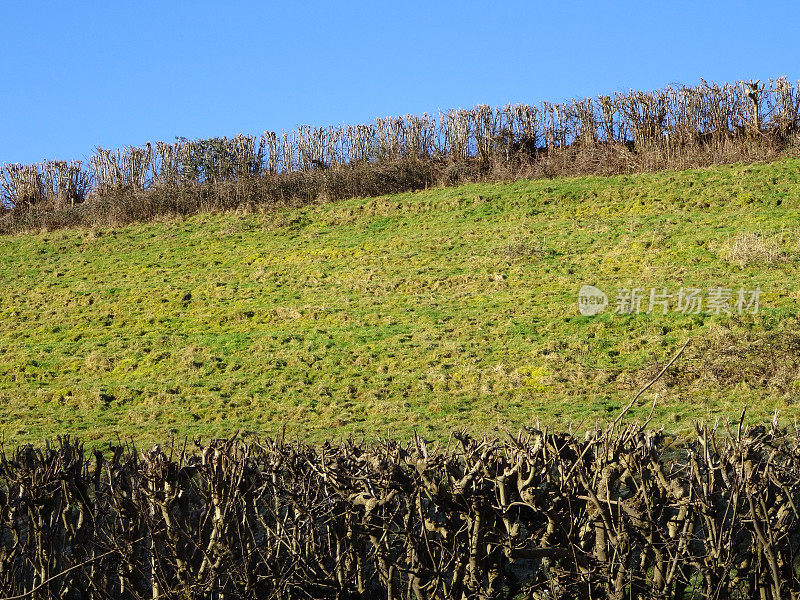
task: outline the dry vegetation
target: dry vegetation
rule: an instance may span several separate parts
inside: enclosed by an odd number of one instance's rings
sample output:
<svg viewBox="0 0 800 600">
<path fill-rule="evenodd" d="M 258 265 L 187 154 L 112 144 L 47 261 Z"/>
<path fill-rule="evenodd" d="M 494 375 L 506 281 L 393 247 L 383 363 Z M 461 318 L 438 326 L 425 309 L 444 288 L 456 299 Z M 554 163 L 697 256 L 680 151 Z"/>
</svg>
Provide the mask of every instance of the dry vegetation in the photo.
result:
<svg viewBox="0 0 800 600">
<path fill-rule="evenodd" d="M 99 149 L 86 166 L 76 162 L 47 162 L 31 165 L 5 165 L 0 172 L 0 195 L 5 213 L 0 221 L 0 231 L 71 225 L 121 224 L 168 214 L 185 214 L 245 206 L 307 203 L 322 199 L 371 196 L 423 188 L 439 184 L 572 174 L 609 174 L 668 168 L 680 169 L 719 163 L 773 158 L 796 148 L 800 99 L 797 86 L 782 78 L 767 83 L 751 82 L 675 87 L 649 92 L 633 91 L 557 104 L 486 106 L 445 111 L 436 118 L 427 115 L 377 119 L 373 124 L 319 128 L 304 126 L 290 132 L 198 140 L 179 139 L 171 144 L 161 142 L 116 150 Z"/>
<path fill-rule="evenodd" d="M 741 266 L 745 266 L 753 264 L 783 262 L 793 258 L 784 248 L 784 234 L 778 234 L 769 236 L 756 232 L 748 232 L 739 234 L 731 240 L 725 253 L 725 259 Z"/>
<path fill-rule="evenodd" d="M 491 600 L 519 598 L 680 599 L 795 598 L 799 593 L 796 502 L 800 491 L 800 433 L 775 426 L 747 428 L 739 424 L 721 431 L 698 423 L 694 438 L 680 447 L 664 434 L 632 425 L 591 430 L 585 436 L 528 429 L 504 442 L 455 433 L 446 447 L 432 445 L 417 437 L 406 443 L 387 441 L 365 446 L 350 442 L 312 447 L 282 440 L 216 441 L 189 451 L 176 447 L 138 452 L 133 448 L 114 447 L 111 455 L 86 456 L 81 445 L 62 439 L 59 446 L 41 451 L 26 446 L 0 460 L 0 523 L 5 539 L 0 560 L 0 590 L 4 597 L 149 599 L 154 598 L 257 598 Z"/>
</svg>

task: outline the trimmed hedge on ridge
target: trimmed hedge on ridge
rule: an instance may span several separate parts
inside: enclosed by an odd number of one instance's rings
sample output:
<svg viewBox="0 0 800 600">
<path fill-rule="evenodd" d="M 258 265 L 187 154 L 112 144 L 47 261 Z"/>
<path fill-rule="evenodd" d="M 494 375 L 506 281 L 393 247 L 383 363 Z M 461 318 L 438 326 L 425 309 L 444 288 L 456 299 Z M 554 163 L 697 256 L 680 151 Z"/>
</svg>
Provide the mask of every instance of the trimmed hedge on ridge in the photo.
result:
<svg viewBox="0 0 800 600">
<path fill-rule="evenodd" d="M 160 142 L 114 150 L 98 148 L 85 166 L 79 161 L 47 161 L 31 165 L 7 164 L 0 168 L 0 232 L 40 227 L 53 228 L 79 224 L 118 224 L 165 215 L 227 209 L 394 193 L 467 181 L 582 174 L 608 174 L 674 168 L 682 169 L 731 162 L 771 159 L 797 150 L 800 115 L 799 85 L 780 77 L 765 83 L 751 81 L 720 85 L 703 81 L 697 86 L 670 87 L 650 92 L 632 91 L 560 103 L 512 104 L 495 108 L 485 105 L 445 111 L 434 117 L 426 114 L 381 118 L 370 124 L 321 127 L 300 126 L 295 131 L 193 140 L 179 138 L 173 143 Z"/>
</svg>

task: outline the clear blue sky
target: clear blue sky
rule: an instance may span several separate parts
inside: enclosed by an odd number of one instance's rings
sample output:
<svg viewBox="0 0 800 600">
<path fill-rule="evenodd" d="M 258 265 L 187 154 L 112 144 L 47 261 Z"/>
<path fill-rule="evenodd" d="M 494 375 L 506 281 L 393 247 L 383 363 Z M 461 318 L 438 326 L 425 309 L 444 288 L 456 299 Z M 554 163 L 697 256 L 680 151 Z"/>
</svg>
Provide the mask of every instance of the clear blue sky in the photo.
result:
<svg viewBox="0 0 800 600">
<path fill-rule="evenodd" d="M 381 116 L 428 112 L 483 103 L 556 101 L 630 89 L 653 89 L 672 83 L 697 83 L 701 77 L 716 81 L 784 76 L 800 79 L 800 10 L 794 2 L 633 1 L 381 2 L 149 2 L 21 2 L 4 0 L 0 12 L 0 162 L 28 162 L 58 158 L 86 158 L 96 146 L 113 148 L 184 136 L 194 138 L 288 129 L 300 124 L 362 123 Z"/>
</svg>

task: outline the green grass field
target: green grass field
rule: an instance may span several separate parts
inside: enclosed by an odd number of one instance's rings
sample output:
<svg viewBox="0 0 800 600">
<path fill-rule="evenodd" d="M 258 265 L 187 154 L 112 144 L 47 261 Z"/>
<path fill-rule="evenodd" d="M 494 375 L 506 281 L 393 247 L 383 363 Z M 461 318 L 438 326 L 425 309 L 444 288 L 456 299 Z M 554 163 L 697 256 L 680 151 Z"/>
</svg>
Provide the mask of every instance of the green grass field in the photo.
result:
<svg viewBox="0 0 800 600">
<path fill-rule="evenodd" d="M 800 268 L 800 160 L 788 159 L 778 163 L 606 178 L 579 178 L 473 185 L 368 199 L 358 199 L 272 213 L 209 215 L 108 230 L 69 230 L 0 238 L 0 425 L 7 445 L 73 432 L 91 443 L 130 435 L 143 444 L 170 436 L 228 436 L 236 430 L 274 435 L 282 430 L 312 441 L 341 436 L 407 436 L 415 429 L 428 438 L 444 437 L 455 427 L 490 433 L 533 423 L 581 427 L 612 418 L 689 338 L 689 346 L 674 366 L 644 394 L 632 417 L 646 418 L 655 399 L 654 422 L 676 432 L 690 428 L 694 418 L 738 417 L 746 402 L 750 421 L 768 419 L 777 408 L 786 420 L 800 416 Z M 646 311 L 650 288 L 711 287 L 762 289 L 759 314 L 649 314 L 580 316 L 577 293 L 583 283 L 606 289 L 613 306 L 617 289 L 644 287 Z"/>
</svg>

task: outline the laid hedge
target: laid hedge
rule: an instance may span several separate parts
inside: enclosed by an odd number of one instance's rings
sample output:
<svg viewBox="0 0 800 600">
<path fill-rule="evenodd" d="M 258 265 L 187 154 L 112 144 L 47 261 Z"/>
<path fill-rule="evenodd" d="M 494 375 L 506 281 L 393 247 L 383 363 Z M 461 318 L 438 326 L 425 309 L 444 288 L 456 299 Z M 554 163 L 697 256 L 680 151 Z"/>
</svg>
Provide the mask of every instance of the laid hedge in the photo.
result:
<svg viewBox="0 0 800 600">
<path fill-rule="evenodd" d="M 579 435 L 528 429 L 506 439 L 478 439 L 456 432 L 448 445 L 433 447 L 422 439 L 361 444 L 345 442 L 312 446 L 280 439 L 216 440 L 208 444 L 137 451 L 132 445 L 91 452 L 67 437 L 43 448 L 23 447 L 0 457 L 0 595 L 5 598 L 398 598 L 797 598 L 800 590 L 795 564 L 800 543 L 800 433 L 778 427 L 718 427 L 699 424 L 693 439 L 678 439 L 631 423 Z"/>
</svg>

